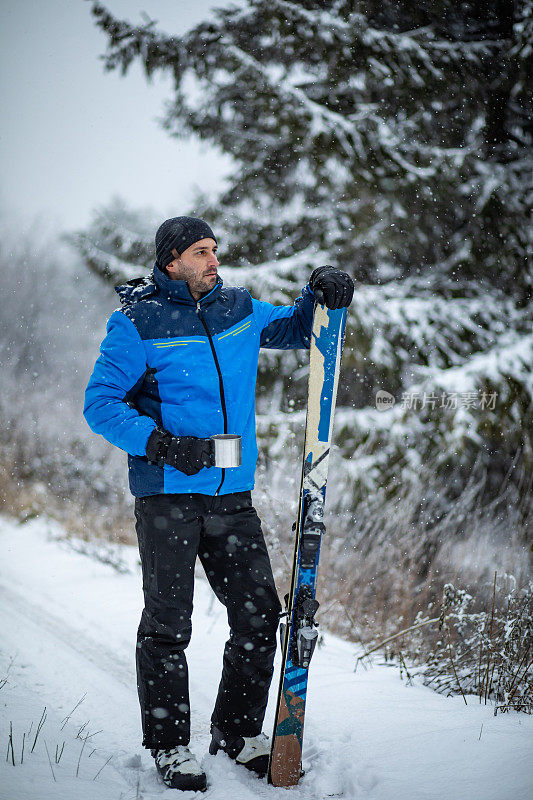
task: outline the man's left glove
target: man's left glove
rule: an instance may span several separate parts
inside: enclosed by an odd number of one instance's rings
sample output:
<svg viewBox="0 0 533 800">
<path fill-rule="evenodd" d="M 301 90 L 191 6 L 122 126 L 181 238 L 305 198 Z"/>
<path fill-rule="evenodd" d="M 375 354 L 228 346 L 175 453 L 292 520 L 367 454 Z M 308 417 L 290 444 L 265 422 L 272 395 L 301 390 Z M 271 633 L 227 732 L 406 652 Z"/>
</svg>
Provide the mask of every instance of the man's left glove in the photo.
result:
<svg viewBox="0 0 533 800">
<path fill-rule="evenodd" d="M 354 290 L 354 284 L 350 276 L 346 273 L 331 266 L 327 265 L 316 268 L 311 275 L 309 283 L 316 300 L 319 304 L 324 304 L 331 309 L 336 309 L 347 307 L 352 301 Z"/>
<path fill-rule="evenodd" d="M 146 447 L 146 453 L 148 460 L 159 464 L 166 464 L 175 468 L 189 476 L 196 474 L 205 467 L 214 466 L 214 451 L 212 439 L 187 436 L 174 436 L 166 430 L 155 428 L 148 440 Z"/>
</svg>

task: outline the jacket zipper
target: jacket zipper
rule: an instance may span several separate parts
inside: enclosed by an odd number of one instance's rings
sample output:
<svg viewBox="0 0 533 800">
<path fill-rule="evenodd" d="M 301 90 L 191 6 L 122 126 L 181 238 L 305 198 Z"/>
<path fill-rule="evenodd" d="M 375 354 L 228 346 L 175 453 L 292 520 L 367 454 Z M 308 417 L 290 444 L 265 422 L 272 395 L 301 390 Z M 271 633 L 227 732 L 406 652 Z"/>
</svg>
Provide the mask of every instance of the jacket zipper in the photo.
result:
<svg viewBox="0 0 533 800">
<path fill-rule="evenodd" d="M 219 386 L 224 424 L 224 433 L 228 434 L 227 415 L 223 381 L 219 363 L 213 341 L 209 330 L 205 321 L 201 315 L 201 311 L 200 302 L 197 300 L 196 309 L 199 318 L 207 334 L 218 375 L 219 381 Z M 222 476 L 221 481 L 214 495 L 218 495 L 225 478 L 225 468 L 222 468 Z"/>
</svg>

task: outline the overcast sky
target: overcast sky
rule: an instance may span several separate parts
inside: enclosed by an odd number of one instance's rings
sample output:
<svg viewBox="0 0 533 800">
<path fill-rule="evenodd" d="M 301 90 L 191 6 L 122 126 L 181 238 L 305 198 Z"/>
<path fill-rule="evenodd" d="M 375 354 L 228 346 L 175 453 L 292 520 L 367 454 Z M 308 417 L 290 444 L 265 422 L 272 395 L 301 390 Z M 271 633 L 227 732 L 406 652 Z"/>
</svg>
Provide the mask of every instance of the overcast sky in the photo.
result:
<svg viewBox="0 0 533 800">
<path fill-rule="evenodd" d="M 95 26 L 90 13 L 91 3 L 81 0 L 0 0 L 0 90 L 2 111 L 0 125 L 0 211 L 3 218 L 26 227 L 35 218 L 62 229 L 73 230 L 87 225 L 92 209 L 106 203 L 117 193 L 135 207 L 151 207 L 165 216 L 185 213 L 195 182 L 205 191 L 218 191 L 230 162 L 207 146 L 196 141 L 183 142 L 169 137 L 158 125 L 156 118 L 162 116 L 164 100 L 171 97 L 169 78 L 157 78 L 149 85 L 136 63 L 123 79 L 116 72 L 105 73 L 98 56 L 106 50 L 106 36 Z M 139 23 L 141 10 L 158 20 L 164 31 L 179 34 L 209 16 L 211 9 L 230 3 L 219 0 L 104 0 L 104 4 L 116 15 Z"/>
</svg>

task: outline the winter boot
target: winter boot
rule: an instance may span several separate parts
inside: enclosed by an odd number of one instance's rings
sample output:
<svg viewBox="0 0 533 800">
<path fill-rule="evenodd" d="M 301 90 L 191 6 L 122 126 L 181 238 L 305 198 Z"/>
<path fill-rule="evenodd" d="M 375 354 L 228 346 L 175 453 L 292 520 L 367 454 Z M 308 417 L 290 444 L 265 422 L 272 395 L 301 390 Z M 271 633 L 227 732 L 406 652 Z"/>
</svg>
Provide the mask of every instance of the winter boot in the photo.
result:
<svg viewBox="0 0 533 800">
<path fill-rule="evenodd" d="M 195 757 L 186 745 L 179 745 L 170 749 L 151 750 L 151 753 L 155 760 L 157 770 L 163 781 L 169 787 L 182 790 L 205 791 L 207 787 L 206 775 L 202 770 Z"/>
<path fill-rule="evenodd" d="M 210 755 L 215 755 L 220 748 L 231 758 L 248 769 L 257 773 L 258 777 L 264 777 L 267 771 L 270 752 L 270 742 L 268 736 L 262 733 L 254 737 L 244 737 L 232 735 L 226 736 L 213 724 L 211 728 L 212 740 L 209 749 Z"/>
</svg>

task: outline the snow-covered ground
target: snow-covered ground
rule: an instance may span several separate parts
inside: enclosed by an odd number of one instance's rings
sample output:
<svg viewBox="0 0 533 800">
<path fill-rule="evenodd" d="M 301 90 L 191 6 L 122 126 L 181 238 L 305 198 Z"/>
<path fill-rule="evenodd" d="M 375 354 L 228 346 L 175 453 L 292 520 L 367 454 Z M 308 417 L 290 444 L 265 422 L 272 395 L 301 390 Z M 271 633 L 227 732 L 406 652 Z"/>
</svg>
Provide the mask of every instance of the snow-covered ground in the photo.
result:
<svg viewBox="0 0 533 800">
<path fill-rule="evenodd" d="M 21 525 L 3 517 L 0 521 L 0 601 L 2 612 L 0 647 L 0 744 L 9 759 L 0 758 L 0 800 L 152 800 L 179 795 L 159 782 L 150 755 L 140 745 L 140 721 L 134 671 L 135 634 L 142 603 L 140 575 L 136 550 L 124 546 L 114 551 L 125 567 L 121 573 L 105 561 L 107 552 L 100 549 L 100 560 L 83 552 L 84 543 L 62 540 L 59 526 L 39 519 Z M 353 673 L 357 647 L 327 634 L 312 663 L 306 721 L 304 763 L 306 773 L 298 786 L 289 790 L 273 788 L 230 761 L 225 755 L 207 756 L 209 720 L 219 679 L 223 646 L 227 633 L 224 609 L 213 599 L 206 583 L 199 574 L 196 587 L 192 642 L 188 652 L 191 680 L 192 748 L 201 760 L 210 781 L 205 800 L 241 800 L 286 798 L 305 800 L 341 797 L 351 800 L 441 800 L 446 797 L 461 800 L 525 800 L 533 797 L 533 718 L 515 714 L 494 716 L 492 707 L 479 704 L 478 698 L 445 698 L 420 685 L 406 685 L 395 668 L 378 665 Z M 271 732 L 275 694 L 273 689 L 264 730 Z M 45 706 L 47 710 L 32 753 L 35 737 Z M 195 794 L 179 793 L 186 800 Z"/>
</svg>

